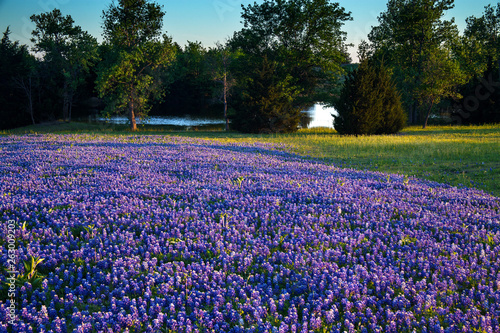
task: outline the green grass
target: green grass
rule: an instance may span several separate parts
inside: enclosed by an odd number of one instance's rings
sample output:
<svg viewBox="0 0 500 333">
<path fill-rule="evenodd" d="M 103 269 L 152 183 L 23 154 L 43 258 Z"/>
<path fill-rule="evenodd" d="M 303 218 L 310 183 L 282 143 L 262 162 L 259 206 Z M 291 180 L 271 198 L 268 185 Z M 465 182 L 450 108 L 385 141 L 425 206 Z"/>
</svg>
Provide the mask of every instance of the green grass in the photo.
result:
<svg viewBox="0 0 500 333">
<path fill-rule="evenodd" d="M 339 166 L 408 175 L 458 186 L 464 186 L 478 188 L 500 197 L 500 125 L 495 126 L 463 127 L 431 127 L 425 130 L 414 127 L 408 128 L 398 135 L 386 136 L 376 136 L 342 137 L 331 133 L 315 134 L 310 133 L 305 136 L 291 136 L 277 140 L 284 140 L 294 146 L 297 153 L 323 159 Z"/>
<path fill-rule="evenodd" d="M 471 187 L 483 190 L 496 196 L 500 196 L 500 124 L 484 126 L 431 126 L 424 130 L 418 127 L 409 127 L 397 135 L 383 136 L 339 136 L 334 130 L 326 129 L 302 130 L 296 133 L 284 135 L 249 135 L 232 132 L 228 133 L 223 132 L 220 127 L 193 129 L 189 131 L 180 131 L 174 127 L 142 127 L 136 134 L 162 134 L 214 139 L 223 141 L 287 143 L 295 153 L 321 159 L 328 163 L 350 168 L 408 175 L 457 186 Z M 1 134 L 48 133 L 73 133 L 132 134 L 125 126 L 90 125 L 83 123 L 59 123 L 47 125 L 39 125 L 1 132 Z"/>
</svg>

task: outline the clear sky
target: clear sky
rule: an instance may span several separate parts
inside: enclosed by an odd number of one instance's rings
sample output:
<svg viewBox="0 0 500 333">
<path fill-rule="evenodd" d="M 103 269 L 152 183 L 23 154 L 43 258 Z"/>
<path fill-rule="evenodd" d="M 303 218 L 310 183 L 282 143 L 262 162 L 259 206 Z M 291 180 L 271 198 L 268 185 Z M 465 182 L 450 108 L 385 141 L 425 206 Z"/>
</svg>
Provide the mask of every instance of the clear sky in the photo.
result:
<svg viewBox="0 0 500 333">
<path fill-rule="evenodd" d="M 164 30 L 181 46 L 186 45 L 188 41 L 200 41 L 206 47 L 212 46 L 217 42 L 223 42 L 235 32 L 242 28 L 241 19 L 241 4 L 250 4 L 255 1 L 221 0 L 156 0 L 155 2 L 164 6 L 165 15 Z M 71 15 L 76 24 L 86 30 L 100 41 L 102 41 L 101 16 L 103 11 L 110 4 L 112 0 L 0 0 L 0 29 L 2 34 L 9 25 L 12 31 L 11 40 L 18 40 L 23 44 L 28 44 L 34 26 L 29 19 L 31 15 L 51 11 L 55 8 L 60 9 L 63 15 Z M 346 23 L 344 29 L 348 34 L 348 42 L 356 45 L 367 36 L 373 26 L 378 24 L 377 18 L 381 12 L 386 11 L 386 0 L 337 0 L 344 8 L 352 13 L 353 21 Z M 485 0 L 455 0 L 455 8 L 449 11 L 446 18 L 454 17 L 460 30 L 464 30 L 466 18 L 472 15 L 481 16 L 484 11 L 484 7 L 489 4 L 495 5 L 497 1 Z M 355 61 L 356 48 L 350 48 Z M 263 1 L 257 0 L 257 4 Z"/>
</svg>

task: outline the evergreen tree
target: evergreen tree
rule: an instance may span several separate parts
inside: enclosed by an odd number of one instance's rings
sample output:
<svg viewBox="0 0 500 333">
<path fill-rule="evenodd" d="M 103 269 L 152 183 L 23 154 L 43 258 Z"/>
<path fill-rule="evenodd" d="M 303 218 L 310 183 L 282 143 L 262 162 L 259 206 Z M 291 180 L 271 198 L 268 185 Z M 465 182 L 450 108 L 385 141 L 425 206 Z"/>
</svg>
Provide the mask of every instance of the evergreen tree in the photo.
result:
<svg viewBox="0 0 500 333">
<path fill-rule="evenodd" d="M 382 114 L 380 126 L 377 131 L 377 134 L 393 134 L 398 132 L 405 127 L 407 120 L 407 116 L 403 107 L 400 94 L 389 70 L 382 63 L 376 68 L 377 78 L 377 83 L 378 93 L 381 104 L 381 108 L 380 110 Z"/>
<path fill-rule="evenodd" d="M 353 130 L 357 127 L 353 113 L 354 107 L 352 103 L 358 94 L 356 84 L 357 70 L 347 73 L 338 100 L 335 101 L 333 105 L 338 115 L 332 114 L 334 118 L 334 127 L 336 131 L 340 134 L 355 134 Z"/>
<path fill-rule="evenodd" d="M 33 103 L 33 92 L 35 83 L 31 81 L 35 71 L 36 61 L 34 57 L 30 55 L 25 45 L 20 45 L 17 41 L 13 42 L 10 38 L 10 28 L 7 27 L 0 42 L 0 129 L 8 129 L 20 126 L 28 125 L 30 122 L 34 124 L 35 121 Z"/>
<path fill-rule="evenodd" d="M 382 65 L 373 64 L 374 61 L 364 60 L 357 69 L 347 75 L 339 99 L 334 105 L 339 115 L 334 115 L 335 120 L 334 123 L 335 129 L 341 134 L 367 135 L 376 134 L 387 134 L 396 133 L 404 127 L 406 121 L 399 94 L 388 70 Z"/>
<path fill-rule="evenodd" d="M 236 130 L 249 133 L 286 133 L 296 131 L 298 127 L 301 117 L 301 108 L 293 104 L 294 100 L 301 91 L 297 88 L 290 84 L 291 77 L 282 80 L 276 75 L 277 67 L 275 63 L 264 57 L 259 65 L 253 65 L 258 68 L 255 72 L 249 74 L 244 86 L 238 94 L 234 102 L 235 113 L 232 124 Z"/>
</svg>

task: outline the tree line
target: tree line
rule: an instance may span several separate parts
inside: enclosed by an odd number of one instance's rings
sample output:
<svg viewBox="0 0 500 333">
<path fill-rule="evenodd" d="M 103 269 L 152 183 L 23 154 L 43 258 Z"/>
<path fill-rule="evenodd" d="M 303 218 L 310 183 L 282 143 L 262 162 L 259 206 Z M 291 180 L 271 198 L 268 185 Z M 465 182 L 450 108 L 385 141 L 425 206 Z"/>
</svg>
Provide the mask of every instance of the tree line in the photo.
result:
<svg viewBox="0 0 500 333">
<path fill-rule="evenodd" d="M 121 114 L 127 116 L 132 130 L 137 128 L 136 119 L 154 115 L 203 115 L 224 116 L 227 129 L 256 133 L 280 133 L 297 131 L 304 117 L 303 111 L 318 103 L 336 107 L 335 128 L 342 134 L 372 134 L 395 133 L 407 125 L 426 125 L 430 121 L 449 123 L 477 123 L 500 122 L 500 4 L 486 6 L 481 17 L 468 17 L 464 33 L 459 32 L 454 20 L 444 20 L 445 13 L 455 5 L 453 0 L 390 0 L 366 40 L 358 48 L 359 64 L 351 64 L 343 24 L 353 16 L 337 3 L 326 0 L 267 0 L 242 7 L 242 28 L 225 42 L 206 49 L 200 42 L 189 42 L 184 46 L 177 45 L 162 29 L 164 8 L 151 0 L 119 0 L 110 4 L 101 14 L 104 42 L 100 43 L 59 10 L 30 16 L 36 28 L 32 33 L 32 48 L 11 40 L 9 27 L 5 30 L 0 46 L 0 128 L 5 129 L 57 119 L 70 121 L 76 117 Z"/>
</svg>

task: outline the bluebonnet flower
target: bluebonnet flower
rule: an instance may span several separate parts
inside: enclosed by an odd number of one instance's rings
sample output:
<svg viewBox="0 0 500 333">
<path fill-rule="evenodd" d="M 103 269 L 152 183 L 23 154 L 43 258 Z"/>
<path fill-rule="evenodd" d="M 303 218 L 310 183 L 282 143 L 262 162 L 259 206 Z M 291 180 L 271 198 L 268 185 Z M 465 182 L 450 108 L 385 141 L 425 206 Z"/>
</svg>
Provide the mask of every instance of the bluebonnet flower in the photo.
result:
<svg viewBox="0 0 500 333">
<path fill-rule="evenodd" d="M 40 289 L 28 283 L 18 289 L 23 309 L 19 314 L 23 321 L 16 329 L 25 332 L 27 325 L 44 325 L 46 330 L 66 332 L 69 328 L 117 332 L 130 330 L 152 332 L 167 328 L 189 332 L 202 331 L 236 332 L 329 330 L 333 332 L 354 331 L 404 331 L 451 332 L 461 330 L 499 332 L 500 272 L 498 249 L 500 242 L 500 205 L 498 199 L 476 190 L 454 188 L 444 185 L 390 174 L 391 183 L 384 174 L 339 168 L 293 155 L 287 147 L 280 144 L 245 143 L 161 136 L 31 135 L 0 137 L 3 162 L 0 168 L 0 190 L 11 195 L 0 197 L 0 206 L 5 218 L 27 223 L 17 250 L 22 261 L 31 256 L 45 258 L 39 269 L 47 274 Z M 6 248 L 1 248 L 0 257 L 7 257 Z M 0 300 L 0 307 L 8 306 L 4 300 Z"/>
</svg>

